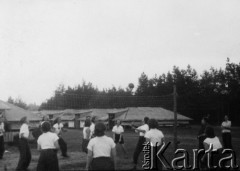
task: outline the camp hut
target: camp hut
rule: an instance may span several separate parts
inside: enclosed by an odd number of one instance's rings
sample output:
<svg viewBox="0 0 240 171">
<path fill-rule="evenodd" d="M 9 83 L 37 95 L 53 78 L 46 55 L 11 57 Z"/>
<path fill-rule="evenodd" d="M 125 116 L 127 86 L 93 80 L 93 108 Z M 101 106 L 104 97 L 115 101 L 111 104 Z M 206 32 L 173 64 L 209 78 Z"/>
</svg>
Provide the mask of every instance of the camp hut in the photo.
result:
<svg viewBox="0 0 240 171">
<path fill-rule="evenodd" d="M 4 117 L 9 129 L 7 133 L 4 135 L 6 136 L 5 138 L 6 142 L 10 142 L 13 141 L 13 136 L 18 133 L 21 125 L 20 120 L 21 118 L 26 116 L 27 117 L 29 121 L 29 125 L 30 129 L 38 127 L 41 119 L 39 116 L 35 114 L 30 111 L 24 109 L 14 105 L 0 100 L 0 105 L 2 109 L 4 105 L 6 107 L 8 108 L 1 112 L 2 117 Z M 32 137 L 30 133 L 30 135 L 30 140 Z"/>
<path fill-rule="evenodd" d="M 174 123 L 174 112 L 160 107 L 131 107 L 120 115 L 117 116 L 116 115 L 114 120 L 118 120 L 119 119 L 122 121 L 123 125 L 129 125 L 133 124 L 140 125 L 144 118 L 145 117 L 153 118 L 159 121 L 159 125 L 166 126 L 172 126 Z M 192 119 L 177 113 L 177 117 L 178 125 L 187 125 Z"/>
</svg>

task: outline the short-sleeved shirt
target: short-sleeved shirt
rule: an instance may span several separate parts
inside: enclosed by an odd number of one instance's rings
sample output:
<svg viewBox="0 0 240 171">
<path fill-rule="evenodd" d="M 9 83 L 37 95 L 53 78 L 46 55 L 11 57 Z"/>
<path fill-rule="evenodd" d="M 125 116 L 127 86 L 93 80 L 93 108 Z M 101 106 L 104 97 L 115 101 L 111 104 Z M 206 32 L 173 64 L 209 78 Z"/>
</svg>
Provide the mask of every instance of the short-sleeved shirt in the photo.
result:
<svg viewBox="0 0 240 171">
<path fill-rule="evenodd" d="M 222 145 L 218 137 L 213 137 L 215 138 L 206 138 L 204 141 L 204 143 L 209 144 L 207 145 L 213 144 L 213 149 L 221 149 L 222 147 Z"/>
<path fill-rule="evenodd" d="M 163 131 L 161 131 L 157 129 L 150 129 L 149 131 L 145 133 L 145 138 L 151 139 L 150 140 L 151 146 L 160 146 L 162 144 L 164 136 L 162 132 Z"/>
<path fill-rule="evenodd" d="M 4 127 L 4 123 L 2 123 L 4 122 L 0 123 L 0 136 L 3 136 L 3 134 L 5 131 Z"/>
<path fill-rule="evenodd" d="M 56 125 L 55 123 L 53 127 L 55 128 L 55 132 L 58 136 L 61 132 L 62 127 L 63 129 L 63 124 L 61 122 L 60 124 L 56 123 Z"/>
<path fill-rule="evenodd" d="M 51 132 L 46 132 L 48 133 L 44 133 L 41 135 L 40 136 L 37 141 L 38 145 L 40 145 L 41 149 L 54 149 L 56 148 L 54 144 L 59 138 L 56 134 Z"/>
<path fill-rule="evenodd" d="M 23 134 L 23 137 L 28 138 L 29 136 L 29 126 L 25 123 L 23 124 L 22 125 L 20 129 L 19 136 L 21 139 L 20 135 Z"/>
<path fill-rule="evenodd" d="M 122 126 L 120 124 L 119 126 L 115 125 L 112 130 L 112 132 L 116 134 L 120 134 L 124 132 L 124 130 Z"/>
<path fill-rule="evenodd" d="M 90 135 L 91 137 L 94 133 L 95 129 L 95 124 L 93 122 L 90 126 L 90 131 L 91 131 Z"/>
<path fill-rule="evenodd" d="M 145 134 L 148 130 L 149 132 L 149 126 L 146 124 L 145 124 L 141 126 L 136 129 L 145 130 L 145 133 L 141 132 L 138 134 L 141 136 L 145 136 Z"/>
<path fill-rule="evenodd" d="M 231 121 L 224 121 L 223 123 L 222 121 L 222 126 L 224 127 L 231 128 Z M 228 129 L 223 129 L 222 132 L 223 133 L 229 133 L 232 131 Z"/>
<path fill-rule="evenodd" d="M 102 157 L 110 157 L 111 155 L 111 150 L 116 146 L 112 138 L 108 137 L 104 135 L 105 136 L 100 137 L 96 137 L 90 140 L 89 144 L 88 145 L 87 149 L 93 152 L 93 158 Z"/>
</svg>

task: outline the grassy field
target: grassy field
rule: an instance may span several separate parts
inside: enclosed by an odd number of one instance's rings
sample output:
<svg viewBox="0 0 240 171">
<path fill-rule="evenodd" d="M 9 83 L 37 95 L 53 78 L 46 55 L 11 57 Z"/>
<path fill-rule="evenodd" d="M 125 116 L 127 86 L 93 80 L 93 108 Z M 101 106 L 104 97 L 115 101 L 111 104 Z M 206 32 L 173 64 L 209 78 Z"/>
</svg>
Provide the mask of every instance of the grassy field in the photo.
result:
<svg viewBox="0 0 240 171">
<path fill-rule="evenodd" d="M 86 154 L 81 151 L 82 134 L 82 130 L 67 130 L 69 131 L 62 136 L 66 141 L 68 145 L 68 149 L 70 158 L 65 159 L 61 157 L 59 152 L 59 164 L 61 170 L 84 170 L 86 162 Z M 138 139 L 138 135 L 131 131 L 127 131 L 124 135 L 126 147 L 128 152 L 128 159 L 124 158 L 123 154 L 118 146 L 117 148 L 118 160 L 117 168 L 120 170 L 128 170 L 132 168 L 132 155 L 136 144 Z M 196 138 L 196 133 L 197 135 L 200 126 L 193 126 L 189 127 L 182 127 L 178 128 L 178 139 L 180 142 L 179 147 L 188 150 L 190 155 L 190 160 L 192 157 L 192 149 L 197 148 L 198 146 L 198 142 Z M 15 170 L 18 161 L 19 153 L 17 147 L 10 146 L 6 146 L 6 148 L 9 152 L 4 154 L 4 159 L 0 161 L 0 170 L 4 170 L 4 168 L 8 170 Z M 240 151 L 240 128 L 233 128 L 232 134 L 233 140 L 233 146 L 235 151 L 237 155 L 237 160 L 238 166 L 240 163 L 240 155 L 239 157 Z M 36 149 L 36 144 L 31 144 L 32 160 L 28 170 L 36 170 L 37 160 L 38 162 L 39 153 Z M 166 142 L 173 142 L 173 127 L 163 127 L 161 129 L 165 135 Z M 170 159 L 174 157 L 173 144 L 166 150 L 165 156 Z M 139 162 L 138 169 L 143 171 L 142 167 L 143 154 L 139 158 Z M 215 128 L 216 135 L 221 138 L 220 128 Z M 107 135 L 112 136 L 111 132 L 107 132 Z"/>
</svg>

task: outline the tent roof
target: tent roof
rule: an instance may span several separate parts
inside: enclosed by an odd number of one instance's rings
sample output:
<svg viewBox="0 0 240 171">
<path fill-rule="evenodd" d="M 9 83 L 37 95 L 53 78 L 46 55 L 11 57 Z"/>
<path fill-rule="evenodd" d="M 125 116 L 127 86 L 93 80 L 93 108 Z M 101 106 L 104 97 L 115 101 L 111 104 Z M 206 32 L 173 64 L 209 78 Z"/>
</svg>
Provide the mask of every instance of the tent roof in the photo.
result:
<svg viewBox="0 0 240 171">
<path fill-rule="evenodd" d="M 154 118 L 154 119 L 167 121 L 174 120 L 174 112 L 160 107 L 131 107 L 133 108 L 129 108 L 129 110 L 125 112 L 121 115 L 115 117 L 115 120 L 119 120 L 118 119 L 126 121 L 142 121 L 144 118 L 146 116 L 150 118 Z M 178 113 L 177 114 L 177 119 L 180 120 L 184 121 L 188 121 L 192 120 L 192 119 L 182 115 Z"/>
<path fill-rule="evenodd" d="M 0 110 L 5 110 L 10 109 L 9 105 L 8 105 L 4 102 L 0 100 Z"/>
<path fill-rule="evenodd" d="M 38 121 L 42 119 L 37 115 L 33 113 L 32 112 L 19 107 L 14 105 L 0 100 L 0 104 L 8 106 L 10 108 L 9 110 L 5 110 L 4 115 L 7 121 L 20 121 L 21 118 L 25 116 L 27 116 L 28 120 L 31 121 Z"/>
</svg>

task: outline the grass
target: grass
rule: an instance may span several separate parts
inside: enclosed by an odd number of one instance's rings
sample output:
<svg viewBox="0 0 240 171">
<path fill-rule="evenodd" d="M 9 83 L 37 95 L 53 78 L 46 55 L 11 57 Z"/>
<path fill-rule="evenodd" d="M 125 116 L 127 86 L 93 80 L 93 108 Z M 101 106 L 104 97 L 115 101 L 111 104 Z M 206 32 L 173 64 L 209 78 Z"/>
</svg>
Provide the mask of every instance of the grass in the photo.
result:
<svg viewBox="0 0 240 171">
<path fill-rule="evenodd" d="M 84 170 L 86 162 L 86 154 L 81 151 L 82 135 L 82 130 L 68 130 L 63 136 L 68 145 L 68 153 L 70 157 L 66 159 L 61 157 L 59 152 L 58 154 L 60 169 L 63 170 Z M 120 170 L 127 170 L 131 169 L 132 165 L 132 156 L 138 139 L 138 135 L 131 131 L 127 131 L 124 135 L 125 143 L 128 153 L 129 158 L 125 160 L 123 153 L 117 145 L 117 168 Z M 178 128 L 178 139 L 180 142 L 179 147 L 187 150 L 190 155 L 190 160 L 192 157 L 192 149 L 197 148 L 198 146 L 198 142 L 196 138 L 199 128 L 199 126 L 193 126 L 191 127 L 182 127 Z M 7 168 L 7 170 L 14 170 L 17 165 L 19 154 L 17 147 L 10 146 L 6 146 L 6 150 L 10 152 L 5 154 L 3 160 L 0 160 L 0 170 L 3 170 L 3 168 Z M 235 151 L 237 155 L 237 160 L 238 166 L 240 163 L 239 157 L 240 151 L 240 128 L 233 128 L 232 132 L 233 142 L 233 146 Z M 28 170 L 36 170 L 37 163 L 38 161 L 39 153 L 36 149 L 36 144 L 31 144 L 32 160 Z M 164 127 L 160 129 L 164 132 L 166 142 L 173 142 L 173 127 Z M 170 159 L 174 157 L 173 143 L 167 150 L 165 154 L 166 158 Z M 143 170 L 141 166 L 143 158 L 143 154 L 139 158 L 138 170 Z M 216 134 L 221 140 L 221 130 L 217 127 L 215 130 Z M 111 132 L 107 132 L 107 136 L 112 136 Z"/>
</svg>

